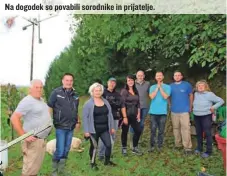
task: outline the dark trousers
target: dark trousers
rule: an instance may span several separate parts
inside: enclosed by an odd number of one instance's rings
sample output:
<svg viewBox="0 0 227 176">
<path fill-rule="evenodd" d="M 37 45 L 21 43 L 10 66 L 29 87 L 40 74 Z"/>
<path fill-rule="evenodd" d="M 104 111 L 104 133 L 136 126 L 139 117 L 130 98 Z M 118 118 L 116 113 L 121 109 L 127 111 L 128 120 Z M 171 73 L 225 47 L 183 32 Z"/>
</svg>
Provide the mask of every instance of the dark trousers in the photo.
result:
<svg viewBox="0 0 227 176">
<path fill-rule="evenodd" d="M 141 133 L 142 130 L 141 129 L 140 123 L 137 121 L 136 117 L 129 117 L 128 120 L 128 125 L 123 124 L 122 127 L 121 139 L 122 143 L 122 147 L 125 148 L 127 147 L 127 136 L 130 124 L 131 126 L 132 127 L 134 131 L 133 138 L 133 147 L 137 147 L 138 145 L 138 143 Z"/>
<path fill-rule="evenodd" d="M 206 139 L 207 144 L 206 153 L 211 154 L 212 152 L 212 120 L 212 114 L 208 114 L 210 115 L 198 116 L 194 115 L 196 131 L 197 135 L 197 149 L 200 151 L 204 150 L 203 149 L 203 132 L 205 133 Z"/>
<path fill-rule="evenodd" d="M 140 123 L 139 121 L 141 128 L 142 132 L 143 132 L 144 128 L 145 119 L 147 115 L 148 109 L 149 108 L 144 108 L 140 109 Z M 135 133 L 134 132 L 133 130 L 131 126 L 130 129 L 129 129 L 131 133 Z"/>
<path fill-rule="evenodd" d="M 105 157 L 109 159 L 111 155 L 111 140 L 109 131 L 105 131 L 101 133 L 91 134 L 93 136 L 97 143 L 97 145 L 100 137 L 101 139 L 104 144 L 106 148 L 105 153 Z M 90 159 L 92 158 L 94 147 L 92 140 L 90 138 L 90 149 L 89 151 Z"/>
<path fill-rule="evenodd" d="M 158 142 L 158 147 L 161 148 L 163 144 L 164 136 L 165 125 L 167 116 L 165 115 L 157 115 L 151 114 L 151 134 L 150 143 L 151 147 L 154 147 L 156 142 L 156 132 L 158 127 L 158 139 L 157 144 Z"/>
</svg>

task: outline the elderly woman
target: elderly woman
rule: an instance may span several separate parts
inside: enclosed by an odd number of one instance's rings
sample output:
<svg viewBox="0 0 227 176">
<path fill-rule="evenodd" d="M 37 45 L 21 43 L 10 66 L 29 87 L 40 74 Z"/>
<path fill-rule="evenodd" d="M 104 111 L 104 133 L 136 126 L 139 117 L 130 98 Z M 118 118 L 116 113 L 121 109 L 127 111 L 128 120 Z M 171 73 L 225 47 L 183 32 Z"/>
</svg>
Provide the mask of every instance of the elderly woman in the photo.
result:
<svg viewBox="0 0 227 176">
<path fill-rule="evenodd" d="M 106 148 L 105 153 L 105 160 L 104 165 L 110 165 L 114 166 L 115 164 L 114 163 L 110 161 L 111 151 L 111 139 L 110 135 L 115 133 L 114 128 L 114 122 L 113 117 L 111 111 L 111 107 L 107 100 L 101 97 L 104 91 L 104 88 L 100 83 L 95 83 L 90 86 L 89 91 L 90 95 L 91 95 L 90 99 L 86 102 L 83 108 L 83 122 L 84 132 L 85 138 L 90 138 L 90 149 L 89 153 L 91 161 L 91 167 L 95 169 L 99 169 L 95 163 L 95 159 L 94 159 L 96 154 L 95 151 L 96 151 L 99 139 L 100 137 Z M 93 159 L 91 158 L 94 157 Z"/>
<path fill-rule="evenodd" d="M 196 131 L 197 135 L 197 147 L 195 151 L 196 154 L 200 154 L 200 152 L 202 152 L 203 148 L 203 137 L 202 135 L 204 131 L 205 133 L 207 145 L 206 148 L 206 152 L 202 153 L 202 157 L 206 158 L 210 156 L 212 152 L 212 132 L 211 134 L 212 126 L 212 115 L 215 111 L 218 108 L 224 103 L 223 99 L 217 96 L 212 92 L 211 92 L 208 84 L 205 80 L 201 80 L 196 83 L 196 91 L 194 95 L 193 109 L 193 113 L 195 118 Z"/>
</svg>

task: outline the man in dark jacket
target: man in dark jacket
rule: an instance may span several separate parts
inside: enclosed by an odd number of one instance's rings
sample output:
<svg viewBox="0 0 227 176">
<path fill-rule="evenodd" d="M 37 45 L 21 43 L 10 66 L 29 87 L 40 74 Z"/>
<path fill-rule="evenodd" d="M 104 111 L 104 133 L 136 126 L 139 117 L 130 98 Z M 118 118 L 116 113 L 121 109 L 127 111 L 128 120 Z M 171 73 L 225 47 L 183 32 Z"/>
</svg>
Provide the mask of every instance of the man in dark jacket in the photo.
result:
<svg viewBox="0 0 227 176">
<path fill-rule="evenodd" d="M 56 150 L 53 156 L 53 169 L 52 176 L 56 176 L 58 174 L 56 173 L 63 174 L 64 174 L 64 170 L 65 164 L 71 145 L 73 134 L 75 127 L 78 129 L 80 126 L 80 121 L 78 115 L 79 98 L 77 94 L 75 92 L 73 87 L 73 82 L 74 76 L 70 73 L 66 73 L 63 75 L 62 82 L 63 86 L 57 88 L 52 92 L 48 102 L 48 106 L 50 107 L 51 112 L 53 112 L 53 123 L 56 129 Z"/>
</svg>

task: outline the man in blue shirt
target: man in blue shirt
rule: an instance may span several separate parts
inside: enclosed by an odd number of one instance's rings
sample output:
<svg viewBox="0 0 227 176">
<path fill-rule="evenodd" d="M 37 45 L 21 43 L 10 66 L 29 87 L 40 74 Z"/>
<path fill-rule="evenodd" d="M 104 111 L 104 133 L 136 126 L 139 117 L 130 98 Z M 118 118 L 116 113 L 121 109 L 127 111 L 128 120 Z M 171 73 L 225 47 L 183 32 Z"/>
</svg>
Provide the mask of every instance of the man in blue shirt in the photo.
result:
<svg viewBox="0 0 227 176">
<path fill-rule="evenodd" d="M 167 116 L 168 100 L 167 100 L 170 95 L 171 91 L 171 89 L 169 85 L 163 83 L 164 76 L 162 72 L 156 72 L 155 78 L 157 82 L 157 84 L 151 86 L 149 91 L 149 95 L 152 101 L 151 102 L 150 106 L 149 113 L 151 116 L 151 139 L 150 143 L 151 147 L 149 151 L 150 152 L 154 151 L 155 147 L 155 143 L 156 133 L 157 127 L 158 129 L 158 142 L 157 140 L 158 146 L 158 151 L 162 151 L 161 150 L 163 143 L 164 136 L 165 124 Z"/>
<path fill-rule="evenodd" d="M 173 131 L 175 139 L 175 148 L 178 149 L 182 147 L 182 142 L 184 148 L 185 154 L 187 154 L 191 153 L 192 147 L 191 137 L 190 128 L 190 117 L 189 113 L 190 113 L 192 109 L 193 97 L 192 88 L 191 84 L 185 81 L 182 81 L 183 77 L 182 73 L 179 71 L 175 71 L 173 77 L 175 82 L 171 84 L 170 83 L 171 89 L 171 116 L 173 128 Z"/>
</svg>

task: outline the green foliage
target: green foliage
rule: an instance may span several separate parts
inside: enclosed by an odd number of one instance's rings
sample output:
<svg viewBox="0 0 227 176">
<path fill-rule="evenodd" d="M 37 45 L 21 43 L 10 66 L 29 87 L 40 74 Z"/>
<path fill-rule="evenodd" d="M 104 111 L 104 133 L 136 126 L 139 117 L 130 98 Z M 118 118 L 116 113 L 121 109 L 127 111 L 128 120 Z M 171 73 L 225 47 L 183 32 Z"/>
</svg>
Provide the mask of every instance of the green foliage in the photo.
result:
<svg viewBox="0 0 227 176">
<path fill-rule="evenodd" d="M 10 140 L 13 133 L 12 133 L 12 129 L 10 123 L 9 124 L 9 119 L 13 112 L 16 108 L 19 102 L 27 93 L 25 95 L 26 89 L 24 88 L 20 88 L 20 92 L 14 85 L 7 84 L 9 85 L 1 85 L 1 116 L 2 114 L 1 119 L 1 139 Z M 8 134 L 10 134 L 11 132 L 11 135 Z M 22 91 L 22 95 L 21 93 Z"/>
<path fill-rule="evenodd" d="M 95 79 L 99 78 L 106 82 L 107 77 L 111 75 L 121 78 L 129 73 L 134 73 L 139 69 L 148 70 L 168 70 L 177 63 L 179 65 L 187 63 L 189 68 L 195 66 L 209 70 L 209 78 L 213 78 L 218 73 L 223 73 L 226 69 L 225 65 L 226 59 L 226 42 L 225 38 L 226 34 L 226 15 L 134 15 L 75 15 L 75 20 L 79 21 L 75 28 L 76 34 L 73 39 L 70 47 L 61 53 L 54 61 L 51 65 L 46 80 L 46 92 L 48 96 L 53 88 L 60 85 L 61 75 L 65 72 L 71 72 L 75 75 L 76 89 L 81 94 L 86 93 L 89 86 Z"/>
</svg>

